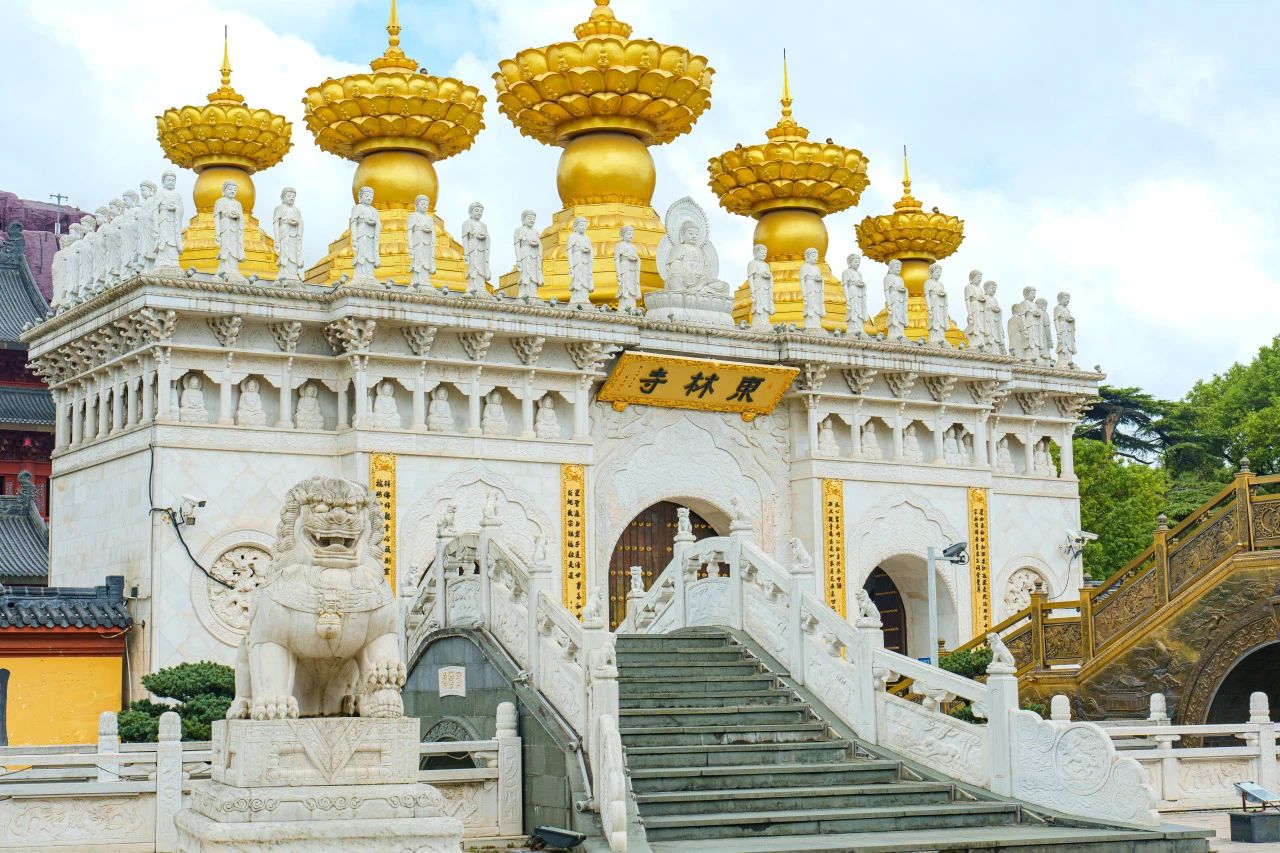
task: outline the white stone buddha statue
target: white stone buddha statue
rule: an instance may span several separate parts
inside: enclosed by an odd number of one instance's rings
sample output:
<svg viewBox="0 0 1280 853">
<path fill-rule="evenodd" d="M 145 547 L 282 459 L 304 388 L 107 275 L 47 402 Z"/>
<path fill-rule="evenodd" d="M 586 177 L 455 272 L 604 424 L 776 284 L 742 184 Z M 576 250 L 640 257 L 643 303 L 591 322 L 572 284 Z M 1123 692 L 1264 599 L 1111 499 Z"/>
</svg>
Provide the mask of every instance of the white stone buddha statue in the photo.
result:
<svg viewBox="0 0 1280 853">
<path fill-rule="evenodd" d="M 864 459 L 873 460 L 880 460 L 882 457 L 882 451 L 878 441 L 876 425 L 874 421 L 870 420 L 863 427 L 861 435 L 861 455 Z"/>
<path fill-rule="evenodd" d="M 318 388 L 313 382 L 308 382 L 300 386 L 298 399 L 295 409 L 295 424 L 298 429 L 313 430 L 324 430 L 324 420 L 319 403 Z"/>
<path fill-rule="evenodd" d="M 455 427 L 455 422 L 450 402 L 448 389 L 443 384 L 432 391 L 428 414 L 427 424 L 429 431 L 442 432 L 453 431 Z"/>
<path fill-rule="evenodd" d="M 915 423 L 913 422 L 906 427 L 903 433 L 903 461 L 908 463 L 917 464 L 923 462 L 923 455 L 918 437 Z"/>
<path fill-rule="evenodd" d="M 839 456 L 839 447 L 835 435 L 834 429 L 830 418 L 826 418 L 821 423 L 819 427 L 817 449 L 819 454 L 826 456 Z"/>
<path fill-rule="evenodd" d="M 377 387 L 370 421 L 373 428 L 396 429 L 402 427 L 397 403 L 394 393 L 394 384 L 390 381 L 382 381 Z"/>
<path fill-rule="evenodd" d="M 547 394 L 539 400 L 535 422 L 535 436 L 540 439 L 557 439 L 561 437 L 561 432 L 553 400 L 551 394 Z"/>
<path fill-rule="evenodd" d="M 495 390 L 489 393 L 485 398 L 481 421 L 481 428 L 484 435 L 497 436 L 506 436 L 509 431 L 501 393 Z"/>
<path fill-rule="evenodd" d="M 616 246 L 614 256 L 617 281 L 617 305 L 620 312 L 636 308 L 641 297 L 640 274 L 640 260 L 638 250 L 634 242 L 634 226 L 626 225 L 621 228 L 619 241 Z"/>
<path fill-rule="evenodd" d="M 406 224 L 406 229 L 410 252 L 411 286 L 418 289 L 423 289 L 431 286 L 431 277 L 436 271 L 436 240 L 434 218 L 430 211 L 430 198 L 423 193 L 415 197 L 414 210 L 409 214 Z"/>
<path fill-rule="evenodd" d="M 185 376 L 182 382 L 183 389 L 180 396 L 178 413 L 180 422 L 205 423 L 209 422 L 208 412 L 205 403 L 202 379 L 199 374 L 192 373 Z"/>
<path fill-rule="evenodd" d="M 246 378 L 242 384 L 235 417 L 237 425 L 257 427 L 266 425 L 267 419 L 260 393 L 258 380 L 253 378 Z"/>
</svg>

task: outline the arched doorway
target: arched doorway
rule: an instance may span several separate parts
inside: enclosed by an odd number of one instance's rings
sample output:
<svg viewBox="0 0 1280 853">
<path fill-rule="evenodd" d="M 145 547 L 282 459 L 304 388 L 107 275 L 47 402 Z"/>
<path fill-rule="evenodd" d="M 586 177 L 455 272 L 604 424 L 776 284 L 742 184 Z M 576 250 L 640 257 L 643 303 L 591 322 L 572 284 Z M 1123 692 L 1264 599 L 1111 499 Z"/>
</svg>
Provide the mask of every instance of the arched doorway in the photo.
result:
<svg viewBox="0 0 1280 853">
<path fill-rule="evenodd" d="M 1280 716 L 1280 685 L 1275 674 L 1280 671 L 1280 642 L 1275 642 L 1256 649 L 1242 658 L 1233 666 L 1216 691 L 1211 702 L 1205 723 L 1210 725 L 1243 722 L 1249 719 L 1249 696 L 1255 692 L 1267 693 L 1273 722 Z"/>
<path fill-rule="evenodd" d="M 611 556 L 609 574 L 610 626 L 615 627 L 625 618 L 626 596 L 630 586 L 630 567 L 639 565 L 643 570 L 644 585 L 647 590 L 656 577 L 672 560 L 674 539 L 678 529 L 678 511 L 681 507 L 677 503 L 665 501 L 650 506 L 634 517 L 621 534 Z M 694 537 L 699 540 L 720 535 L 713 526 L 695 511 L 690 510 L 690 520 Z"/>
<path fill-rule="evenodd" d="M 880 568 L 876 568 L 868 578 L 864 585 L 864 590 L 870 595 L 880 614 L 884 636 L 884 648 L 905 655 L 907 650 L 906 631 L 906 619 L 902 597 L 892 579 Z"/>
</svg>

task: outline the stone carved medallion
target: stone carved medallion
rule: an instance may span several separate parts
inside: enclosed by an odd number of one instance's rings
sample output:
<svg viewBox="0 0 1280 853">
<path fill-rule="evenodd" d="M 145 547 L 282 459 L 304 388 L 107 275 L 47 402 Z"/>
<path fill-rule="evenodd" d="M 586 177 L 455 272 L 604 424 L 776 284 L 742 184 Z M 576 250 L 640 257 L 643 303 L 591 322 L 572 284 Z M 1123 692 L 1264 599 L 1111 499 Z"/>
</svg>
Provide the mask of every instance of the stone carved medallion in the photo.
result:
<svg viewBox="0 0 1280 853">
<path fill-rule="evenodd" d="M 223 625 L 234 633 L 243 635 L 247 630 L 250 594 L 265 581 L 266 572 L 271 560 L 270 553 L 263 548 L 253 545 L 241 545 L 225 550 L 209 568 L 210 578 L 206 579 L 209 608 L 214 617 Z"/>
<path fill-rule="evenodd" d="M 1095 793 L 1107 783 L 1109 776 L 1106 772 L 1109 762 L 1106 746 L 1094 730 L 1081 726 L 1067 729 L 1058 740 L 1054 748 L 1054 763 L 1066 787 L 1075 794 L 1085 796 Z"/>
<path fill-rule="evenodd" d="M 1024 567 L 1016 570 L 1011 574 L 1006 584 L 1006 590 L 1004 595 L 1005 615 L 1007 616 L 1020 611 L 1028 607 L 1037 582 L 1043 583 L 1044 579 L 1039 572 L 1033 569 Z"/>
</svg>

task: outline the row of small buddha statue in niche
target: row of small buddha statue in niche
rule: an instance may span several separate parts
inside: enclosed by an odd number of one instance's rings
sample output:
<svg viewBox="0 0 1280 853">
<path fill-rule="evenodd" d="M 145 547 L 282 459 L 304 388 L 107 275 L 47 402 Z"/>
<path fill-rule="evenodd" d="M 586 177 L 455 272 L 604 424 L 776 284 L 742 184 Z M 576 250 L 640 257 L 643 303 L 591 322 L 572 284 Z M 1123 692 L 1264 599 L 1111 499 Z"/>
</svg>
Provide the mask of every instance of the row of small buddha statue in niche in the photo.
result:
<svg viewBox="0 0 1280 853">
<path fill-rule="evenodd" d="M 953 466 L 975 466 L 976 458 L 973 434 L 958 425 L 949 427 L 943 432 L 940 455 L 930 463 L 926 458 L 915 422 L 908 423 L 902 430 L 902 454 L 895 460 L 895 453 L 886 451 L 881 445 L 875 419 L 868 419 L 856 433 L 858 440 L 856 456 L 863 461 L 899 461 L 911 464 L 937 464 Z M 1058 471 L 1050 452 L 1050 438 L 1041 438 L 1033 444 L 1027 476 L 1057 478 Z M 833 419 L 829 416 L 821 422 L 818 429 L 817 455 L 829 457 L 839 457 L 843 455 L 835 430 Z M 1014 474 L 1016 469 L 1009 437 L 1002 436 L 995 440 L 993 469 L 998 473 Z"/>
</svg>

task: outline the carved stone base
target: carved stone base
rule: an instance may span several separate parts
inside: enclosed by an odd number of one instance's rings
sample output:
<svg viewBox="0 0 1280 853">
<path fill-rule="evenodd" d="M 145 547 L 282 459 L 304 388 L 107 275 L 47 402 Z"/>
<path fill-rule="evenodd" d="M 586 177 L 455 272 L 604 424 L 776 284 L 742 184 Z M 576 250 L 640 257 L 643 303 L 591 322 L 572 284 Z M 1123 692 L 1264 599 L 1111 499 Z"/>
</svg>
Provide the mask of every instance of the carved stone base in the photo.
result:
<svg viewBox="0 0 1280 853">
<path fill-rule="evenodd" d="M 462 821 L 445 816 L 446 800 L 436 788 L 418 781 L 418 721 L 411 718 L 378 719 L 333 718 L 267 721 L 237 720 L 215 722 L 213 729 L 211 781 L 193 784 L 191 805 L 175 817 L 180 853 L 236 853 L 265 850 L 298 853 L 353 849 L 366 853 L 458 853 L 463 833 Z"/>
<path fill-rule="evenodd" d="M 733 326 L 733 299 L 729 296 L 719 296 L 708 294 L 691 294 L 664 290 L 651 293 L 646 296 L 646 316 L 652 319 L 677 322 L 698 323 L 712 325 Z"/>
</svg>

